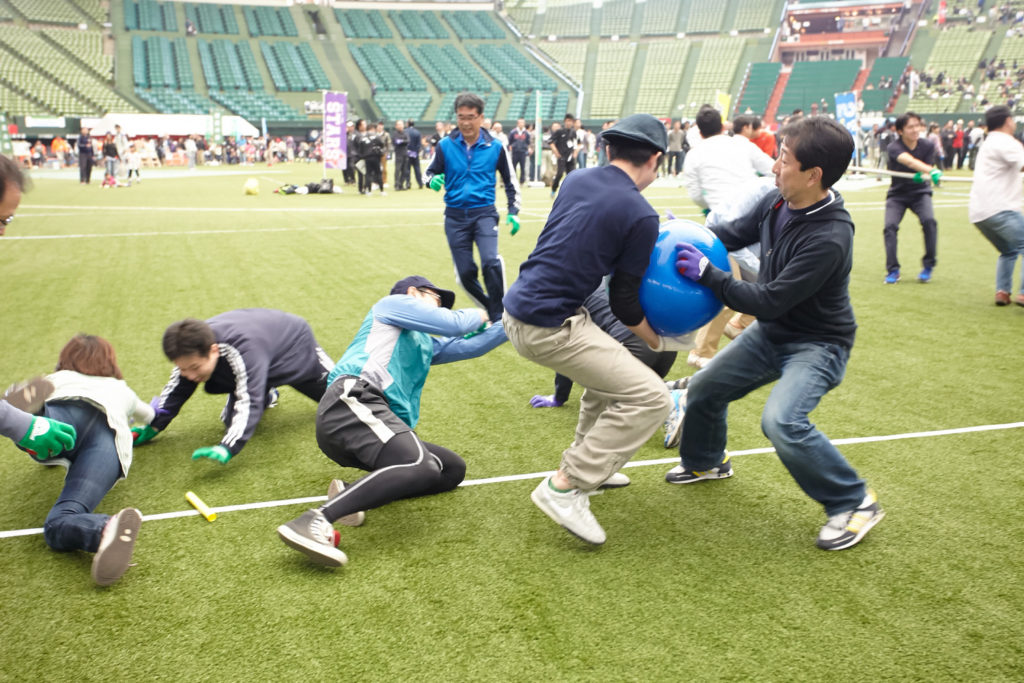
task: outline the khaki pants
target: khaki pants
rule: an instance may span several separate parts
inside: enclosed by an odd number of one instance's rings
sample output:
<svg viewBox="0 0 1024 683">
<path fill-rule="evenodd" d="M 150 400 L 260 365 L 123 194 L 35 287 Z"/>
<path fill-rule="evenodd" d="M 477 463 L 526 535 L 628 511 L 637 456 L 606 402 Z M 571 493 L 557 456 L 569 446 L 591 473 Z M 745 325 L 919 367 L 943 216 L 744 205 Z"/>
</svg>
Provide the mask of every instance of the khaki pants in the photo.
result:
<svg viewBox="0 0 1024 683">
<path fill-rule="evenodd" d="M 755 316 L 737 313 L 727 307 L 723 307 L 722 311 L 713 319 L 703 327 L 698 330 L 695 340 L 695 354 L 705 358 L 711 358 L 716 355 L 726 324 L 731 321 L 737 327 L 743 329 L 755 320 Z M 739 267 L 736 261 L 730 257 L 730 264 L 733 278 L 738 280 L 742 279 Z"/>
<path fill-rule="evenodd" d="M 574 441 L 563 453 L 560 468 L 573 486 L 585 491 L 593 490 L 621 468 L 664 422 L 671 408 L 669 393 L 662 379 L 592 321 L 586 309 L 582 308 L 557 328 L 532 326 L 516 319 L 506 312 L 503 317 L 506 335 L 521 356 L 564 375 L 585 388 L 580 401 L 580 412 Z"/>
</svg>

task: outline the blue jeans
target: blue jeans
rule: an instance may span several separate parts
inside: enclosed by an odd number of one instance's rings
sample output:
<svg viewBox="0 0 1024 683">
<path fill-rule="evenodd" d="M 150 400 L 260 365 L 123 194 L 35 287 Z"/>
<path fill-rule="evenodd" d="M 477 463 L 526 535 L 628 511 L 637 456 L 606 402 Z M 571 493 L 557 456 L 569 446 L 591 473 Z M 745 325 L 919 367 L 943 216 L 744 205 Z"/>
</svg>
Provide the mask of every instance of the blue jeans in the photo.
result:
<svg viewBox="0 0 1024 683">
<path fill-rule="evenodd" d="M 1016 211 L 1003 211 L 975 224 L 978 229 L 993 245 L 1001 253 L 997 262 L 996 279 L 996 289 L 1009 293 L 1012 292 L 1012 275 L 1018 256 L 1024 258 L 1024 214 Z M 1020 293 L 1024 293 L 1024 270 L 1022 270 L 1021 279 Z"/>
<path fill-rule="evenodd" d="M 467 209 L 447 208 L 445 212 L 445 230 L 459 283 L 475 303 L 486 310 L 491 321 L 500 320 L 503 309 L 502 302 L 505 284 L 504 264 L 498 253 L 498 212 L 494 206 Z M 473 248 L 475 242 L 482 263 L 479 270 L 473 259 Z M 480 269 L 487 290 L 486 294 L 478 279 Z"/>
<path fill-rule="evenodd" d="M 724 460 L 727 435 L 727 409 L 729 403 L 768 383 L 779 380 L 770 393 L 762 415 L 761 429 L 774 446 L 783 464 L 806 494 L 823 505 L 828 516 L 848 511 L 857 507 L 866 495 L 865 483 L 843 456 L 809 420 L 808 415 L 819 403 L 822 396 L 842 381 L 850 350 L 838 345 L 820 342 L 771 343 L 756 322 L 714 357 L 709 364 L 694 375 L 689 384 L 680 451 L 683 466 L 698 471 L 713 468 Z"/>
<path fill-rule="evenodd" d="M 106 494 L 123 474 L 115 445 L 114 433 L 107 423 L 106 415 L 99 409 L 83 401 L 62 401 L 45 404 L 44 416 L 73 425 L 77 433 L 76 446 L 62 455 L 70 461 L 62 492 L 47 516 L 44 526 L 44 539 L 49 547 L 58 551 L 85 550 L 93 553 L 98 549 L 102 531 L 110 516 L 103 514 L 91 514 Z"/>
</svg>

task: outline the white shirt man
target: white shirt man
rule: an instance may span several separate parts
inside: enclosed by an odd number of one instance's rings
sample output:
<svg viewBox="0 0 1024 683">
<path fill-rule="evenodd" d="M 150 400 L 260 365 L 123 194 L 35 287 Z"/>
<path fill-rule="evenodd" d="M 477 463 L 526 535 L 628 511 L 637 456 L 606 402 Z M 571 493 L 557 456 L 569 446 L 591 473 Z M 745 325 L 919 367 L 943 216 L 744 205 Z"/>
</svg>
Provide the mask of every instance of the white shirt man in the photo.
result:
<svg viewBox="0 0 1024 683">
<path fill-rule="evenodd" d="M 690 198 L 701 208 L 719 210 L 736 200 L 738 188 L 753 184 L 758 176 L 772 176 L 773 160 L 743 136 L 733 137 L 719 133 L 703 138 L 701 143 L 691 149 L 684 159 L 683 178 Z"/>
</svg>

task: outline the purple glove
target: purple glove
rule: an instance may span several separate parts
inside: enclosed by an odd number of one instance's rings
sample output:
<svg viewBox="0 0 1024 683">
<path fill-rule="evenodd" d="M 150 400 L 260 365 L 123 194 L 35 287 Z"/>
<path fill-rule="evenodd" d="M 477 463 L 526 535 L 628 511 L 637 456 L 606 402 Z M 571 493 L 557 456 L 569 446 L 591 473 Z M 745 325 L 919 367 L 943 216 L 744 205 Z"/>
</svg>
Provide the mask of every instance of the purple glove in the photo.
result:
<svg viewBox="0 0 1024 683">
<path fill-rule="evenodd" d="M 154 410 L 155 415 L 154 419 L 161 417 L 165 417 L 169 415 L 169 411 L 162 409 L 160 406 L 161 399 L 160 396 L 156 396 L 151 399 L 150 405 Z"/>
<path fill-rule="evenodd" d="M 687 243 L 677 243 L 676 247 L 677 253 L 676 267 L 678 272 L 685 277 L 695 282 L 699 281 L 709 263 L 707 257 L 699 250 L 692 245 Z"/>
<path fill-rule="evenodd" d="M 556 399 L 554 395 L 536 395 L 531 398 L 530 403 L 531 407 L 540 408 L 560 407 L 565 403 Z"/>
</svg>

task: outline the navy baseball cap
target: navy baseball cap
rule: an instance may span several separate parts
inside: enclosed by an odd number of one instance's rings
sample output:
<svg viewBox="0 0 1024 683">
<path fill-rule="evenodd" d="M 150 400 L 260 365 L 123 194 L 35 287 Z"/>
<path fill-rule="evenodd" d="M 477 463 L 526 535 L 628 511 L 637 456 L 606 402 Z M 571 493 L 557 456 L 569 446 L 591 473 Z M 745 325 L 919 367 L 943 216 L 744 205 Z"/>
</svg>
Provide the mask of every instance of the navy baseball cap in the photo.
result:
<svg viewBox="0 0 1024 683">
<path fill-rule="evenodd" d="M 436 293 L 440 296 L 440 302 L 442 307 L 451 309 L 455 299 L 455 292 L 440 288 L 431 283 L 427 278 L 417 275 L 413 275 L 402 279 L 395 283 L 391 290 L 390 294 L 405 294 L 409 287 L 428 289 Z"/>
<path fill-rule="evenodd" d="M 613 141 L 618 139 L 628 142 L 640 143 L 663 152 L 667 151 L 667 135 L 664 124 L 656 118 L 648 114 L 637 113 L 626 117 L 620 120 L 613 126 L 600 134 L 607 140 Z"/>
</svg>

